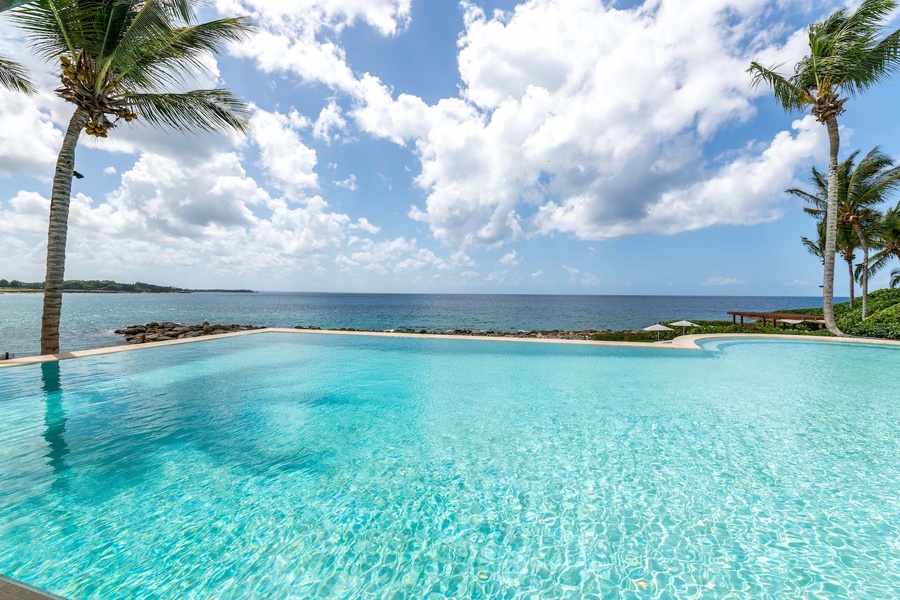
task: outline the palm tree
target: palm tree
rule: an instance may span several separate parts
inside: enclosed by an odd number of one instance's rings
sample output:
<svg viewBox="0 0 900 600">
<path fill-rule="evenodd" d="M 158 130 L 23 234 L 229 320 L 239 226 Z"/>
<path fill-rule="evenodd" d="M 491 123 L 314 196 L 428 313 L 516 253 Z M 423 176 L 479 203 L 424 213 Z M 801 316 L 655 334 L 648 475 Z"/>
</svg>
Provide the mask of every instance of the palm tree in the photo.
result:
<svg viewBox="0 0 900 600">
<path fill-rule="evenodd" d="M 898 6 L 897 0 L 864 0 L 853 13 L 843 8 L 821 21 L 810 25 L 808 37 L 810 53 L 795 65 L 793 76 L 780 75 L 774 68 L 766 68 L 754 61 L 748 70 L 753 76 L 753 86 L 764 83 L 771 87 L 776 98 L 787 112 L 799 112 L 809 108 L 818 121 L 827 127 L 830 145 L 826 216 L 826 246 L 823 291 L 823 304 L 826 327 L 836 335 L 844 335 L 835 323 L 833 294 L 834 278 L 834 253 L 837 238 L 838 160 L 840 145 L 838 117 L 844 113 L 844 106 L 849 98 L 879 83 L 900 67 L 900 29 L 880 39 L 884 24 Z"/>
<path fill-rule="evenodd" d="M 863 259 L 859 271 L 859 279 L 862 286 L 862 320 L 866 319 L 868 312 L 869 251 L 872 245 L 877 245 L 876 232 L 880 227 L 881 215 L 877 209 L 885 200 L 887 195 L 900 187 L 900 167 L 895 167 L 892 159 L 875 147 L 857 164 L 858 151 L 852 153 L 846 160 L 839 164 L 837 172 L 838 192 L 836 223 L 838 230 L 849 228 L 858 240 L 858 246 L 863 252 Z M 810 179 L 815 191 L 811 193 L 795 188 L 786 191 L 807 201 L 806 212 L 819 219 L 826 217 L 828 202 L 828 178 L 814 167 Z"/>
<path fill-rule="evenodd" d="M 13 10 L 13 18 L 24 30 L 36 54 L 49 61 L 59 61 L 61 85 L 55 93 L 76 106 L 65 134 L 56 169 L 52 190 L 41 340 L 41 354 L 59 353 L 59 327 L 63 287 L 68 216 L 75 150 L 81 133 L 103 138 L 122 121 L 145 120 L 149 125 L 191 132 L 230 129 L 246 131 L 249 112 L 246 105 L 227 90 L 218 89 L 171 93 L 167 88 L 183 82 L 185 77 L 205 70 L 203 58 L 226 42 L 243 40 L 251 25 L 247 18 L 228 18 L 195 25 L 194 14 L 200 0 L 37 0 Z"/>
<path fill-rule="evenodd" d="M 891 274 L 890 287 L 892 288 L 896 288 L 900 287 L 900 268 L 893 270 Z"/>
</svg>

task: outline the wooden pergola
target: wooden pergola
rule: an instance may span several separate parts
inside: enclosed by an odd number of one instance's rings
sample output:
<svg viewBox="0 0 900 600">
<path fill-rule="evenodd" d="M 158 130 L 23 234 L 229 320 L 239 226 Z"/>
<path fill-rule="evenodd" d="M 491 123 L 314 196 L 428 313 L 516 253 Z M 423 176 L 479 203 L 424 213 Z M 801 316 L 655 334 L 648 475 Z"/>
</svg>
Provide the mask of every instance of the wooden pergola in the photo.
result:
<svg viewBox="0 0 900 600">
<path fill-rule="evenodd" d="M 823 315 L 814 315 L 790 313 L 766 312 L 750 312 L 734 311 L 726 313 L 732 316 L 733 324 L 736 325 L 738 317 L 740 318 L 740 323 L 743 327 L 745 318 L 762 321 L 764 328 L 770 320 L 774 327 L 778 321 L 794 325 L 801 322 L 806 322 L 824 326 L 825 323 Z"/>
</svg>

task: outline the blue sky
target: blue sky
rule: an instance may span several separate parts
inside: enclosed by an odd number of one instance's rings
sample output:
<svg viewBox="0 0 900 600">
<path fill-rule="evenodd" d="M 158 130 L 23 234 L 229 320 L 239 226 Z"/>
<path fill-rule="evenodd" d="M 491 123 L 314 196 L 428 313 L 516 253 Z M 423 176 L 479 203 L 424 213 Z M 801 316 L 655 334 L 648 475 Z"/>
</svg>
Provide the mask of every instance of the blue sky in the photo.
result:
<svg viewBox="0 0 900 600">
<path fill-rule="evenodd" d="M 658 0 L 648 3 L 554 0 L 464 2 L 413 0 L 305 0 L 288 5 L 272 0 L 219 0 L 205 8 L 205 17 L 252 13 L 261 27 L 251 40 L 212 59 L 191 87 L 227 86 L 253 105 L 254 115 L 249 135 L 189 136 L 123 126 L 102 142 L 82 140 L 76 168 L 87 176 L 74 184 L 67 276 L 203 287 L 248 287 L 267 290 L 614 294 L 817 295 L 821 278 L 819 261 L 804 252 L 798 237 L 813 234 L 813 223 L 782 190 L 803 182 L 812 164 L 825 165 L 824 128 L 801 115 L 784 115 L 765 90 L 751 90 L 745 68 L 752 58 L 770 64 L 795 61 L 804 51 L 803 26 L 840 4 L 781 0 Z M 32 98 L 0 91 L 0 277 L 42 280 L 49 178 L 70 108 L 52 95 L 50 67 L 34 61 L 19 33 L 4 19 L 0 21 L 0 52 L 30 65 L 48 91 Z M 893 116 L 900 78 L 849 102 L 844 120 L 844 153 L 877 145 L 900 157 L 898 123 Z M 845 296 L 848 281 L 838 265 L 837 291 Z M 875 287 L 886 284 L 887 273 L 878 274 Z"/>
</svg>

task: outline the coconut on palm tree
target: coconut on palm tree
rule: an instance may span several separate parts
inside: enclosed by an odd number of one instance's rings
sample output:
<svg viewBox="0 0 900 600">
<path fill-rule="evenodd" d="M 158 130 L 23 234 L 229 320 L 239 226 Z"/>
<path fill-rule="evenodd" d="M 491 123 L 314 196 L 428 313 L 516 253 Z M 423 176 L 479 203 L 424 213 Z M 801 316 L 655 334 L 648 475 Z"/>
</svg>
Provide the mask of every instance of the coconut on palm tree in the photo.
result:
<svg viewBox="0 0 900 600">
<path fill-rule="evenodd" d="M 41 339 L 41 354 L 59 353 L 59 329 L 65 262 L 68 215 L 76 145 L 82 133 L 103 139 L 122 122 L 143 121 L 149 125 L 191 132 L 246 129 L 248 113 L 247 106 L 227 90 L 215 89 L 184 92 L 169 91 L 187 77 L 205 70 L 204 57 L 217 51 L 226 42 L 243 40 L 251 25 L 246 18 L 227 18 L 199 24 L 195 23 L 195 10 L 201 2 L 197 0 L 36 0 L 12 11 L 13 18 L 26 33 L 32 49 L 41 57 L 58 65 L 60 86 L 55 92 L 74 107 L 58 159 L 52 189 Z"/>
<path fill-rule="evenodd" d="M 839 232 L 844 229 L 850 229 L 858 242 L 855 246 L 863 250 L 863 259 L 859 271 L 859 279 L 862 286 L 862 320 L 868 316 L 869 251 L 873 245 L 878 245 L 877 232 L 880 227 L 881 217 L 878 207 L 886 200 L 888 195 L 900 187 L 900 167 L 895 167 L 892 159 L 876 147 L 857 163 L 858 150 L 837 166 L 837 200 L 836 223 Z M 828 179 L 826 175 L 813 167 L 810 180 L 814 191 L 808 192 L 794 187 L 786 191 L 807 201 L 806 212 L 819 219 L 826 218 L 828 203 Z M 851 283 L 855 274 L 851 268 Z"/>
<path fill-rule="evenodd" d="M 823 20 L 810 25 L 808 35 L 810 53 L 796 64 L 792 75 L 782 75 L 773 68 L 767 68 L 754 61 L 748 70 L 753 76 L 753 85 L 766 84 L 771 87 L 777 100 L 788 113 L 809 110 L 819 122 L 827 127 L 830 150 L 826 215 L 826 244 L 823 292 L 824 317 L 829 330 L 836 335 L 843 335 L 834 320 L 834 258 L 837 234 L 838 164 L 840 141 L 838 118 L 844 113 L 847 100 L 881 82 L 900 67 L 900 29 L 883 36 L 883 27 L 899 4 L 896 0 L 863 0 L 856 10 L 841 9 Z"/>
</svg>

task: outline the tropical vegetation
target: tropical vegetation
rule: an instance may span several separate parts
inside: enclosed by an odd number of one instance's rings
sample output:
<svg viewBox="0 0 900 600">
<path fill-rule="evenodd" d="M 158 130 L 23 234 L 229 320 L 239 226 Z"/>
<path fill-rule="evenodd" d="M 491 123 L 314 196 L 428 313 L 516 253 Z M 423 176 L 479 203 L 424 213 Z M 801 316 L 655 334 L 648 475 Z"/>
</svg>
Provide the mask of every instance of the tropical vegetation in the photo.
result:
<svg viewBox="0 0 900 600">
<path fill-rule="evenodd" d="M 835 320 L 834 303 L 834 272 L 838 230 L 838 179 L 840 140 L 838 117 L 844 114 L 846 101 L 883 81 L 900 67 L 900 30 L 884 34 L 884 26 L 899 5 L 895 0 L 863 0 L 856 10 L 841 9 L 821 21 L 811 24 L 808 31 L 809 54 L 795 64 L 793 75 L 781 75 L 776 67 L 767 68 L 754 61 L 748 70 L 753 76 L 753 85 L 766 84 L 773 90 L 775 97 L 786 112 L 801 112 L 808 109 L 819 122 L 827 127 L 830 149 L 826 196 L 823 299 L 824 315 L 827 328 L 836 335 L 843 335 Z"/>
<path fill-rule="evenodd" d="M 57 65 L 60 84 L 55 93 L 74 106 L 58 159 L 52 189 L 41 339 L 41 354 L 56 354 L 59 350 L 59 326 L 63 290 L 69 205 L 76 147 L 82 133 L 105 139 L 119 124 L 142 120 L 151 126 L 190 132 L 247 129 L 248 107 L 226 89 L 212 89 L 183 92 L 176 90 L 195 74 L 207 71 L 205 56 L 218 51 L 224 43 L 244 39 L 251 25 L 246 17 L 226 18 L 204 23 L 195 23 L 199 0 L 36 0 L 11 11 L 14 20 L 24 31 L 38 57 Z"/>
<path fill-rule="evenodd" d="M 855 280 L 859 279 L 862 287 L 861 306 L 861 321 L 868 317 L 868 293 L 870 268 L 870 248 L 879 246 L 885 217 L 878 211 L 893 192 L 900 188 L 900 167 L 895 167 L 892 158 L 875 148 L 857 162 L 859 151 L 854 152 L 837 167 L 838 188 L 836 249 L 848 265 L 850 285 L 851 307 L 855 306 L 854 297 Z M 801 238 L 804 244 L 812 252 L 824 260 L 825 247 L 822 238 L 827 224 L 825 219 L 827 208 L 828 181 L 826 174 L 813 167 L 810 179 L 813 191 L 793 188 L 786 191 L 804 200 L 808 204 L 804 211 L 818 219 L 817 230 L 820 240 L 815 243 L 806 238 Z M 862 261 L 857 269 L 853 268 L 856 249 L 862 250 Z"/>
<path fill-rule="evenodd" d="M 858 303 L 855 308 L 850 307 L 849 303 L 843 303 L 835 306 L 835 314 L 838 325 L 846 334 L 861 337 L 873 337 L 900 340 L 900 289 L 890 289 L 886 288 L 871 292 L 869 298 L 869 316 L 864 322 L 861 317 L 861 307 Z M 795 312 L 804 314 L 819 315 L 823 314 L 823 310 L 819 308 L 809 308 L 800 310 L 788 310 L 782 312 Z"/>
<path fill-rule="evenodd" d="M 855 307 L 851 307 L 849 302 L 835 305 L 835 315 L 838 326 L 849 335 L 900 340 L 900 289 L 881 289 L 872 292 L 869 297 L 870 316 L 864 323 L 861 319 L 861 307 L 859 302 Z M 689 319 L 699 327 L 687 329 L 687 334 L 727 334 L 740 333 L 778 335 L 794 335 L 833 336 L 827 329 L 820 329 L 817 324 L 801 323 L 793 326 L 784 324 L 764 326 L 761 322 L 748 321 L 744 324 L 736 324 L 730 320 L 703 320 Z M 657 333 L 633 330 L 600 332 L 590 336 L 593 341 L 621 341 L 655 343 L 657 339 Z M 823 308 L 805 308 L 801 309 L 781 310 L 776 312 L 814 315 L 823 315 Z M 681 335 L 681 328 L 676 326 L 674 331 L 661 333 L 661 340 L 670 340 Z M 900 279 L 900 269 L 897 269 L 897 278 Z M 672 323 L 673 319 L 662 323 Z"/>
<path fill-rule="evenodd" d="M 870 273 L 875 273 L 886 267 L 891 260 L 900 260 L 900 203 L 898 206 L 886 211 L 882 217 L 880 225 L 875 233 L 877 252 L 872 256 L 871 263 L 869 267 Z"/>
</svg>

